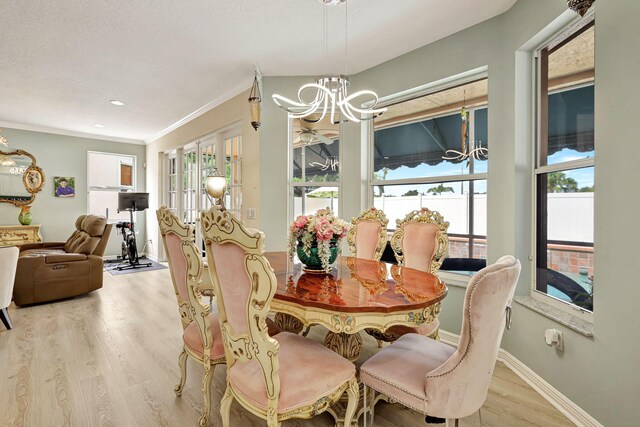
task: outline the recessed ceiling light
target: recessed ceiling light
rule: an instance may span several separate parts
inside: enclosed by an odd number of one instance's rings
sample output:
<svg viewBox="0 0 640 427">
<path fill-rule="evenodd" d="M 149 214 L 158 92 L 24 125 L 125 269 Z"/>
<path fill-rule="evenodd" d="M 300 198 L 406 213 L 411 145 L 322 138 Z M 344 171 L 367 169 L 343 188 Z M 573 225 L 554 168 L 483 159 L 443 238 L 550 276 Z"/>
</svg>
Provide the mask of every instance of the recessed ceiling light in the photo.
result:
<svg viewBox="0 0 640 427">
<path fill-rule="evenodd" d="M 93 125 L 95 126 L 93 127 L 100 128 L 104 128 L 105 126 L 101 124 L 97 123 Z"/>
<path fill-rule="evenodd" d="M 117 100 L 111 100 L 110 103 L 117 106 L 121 106 L 125 105 L 124 102 Z"/>
</svg>

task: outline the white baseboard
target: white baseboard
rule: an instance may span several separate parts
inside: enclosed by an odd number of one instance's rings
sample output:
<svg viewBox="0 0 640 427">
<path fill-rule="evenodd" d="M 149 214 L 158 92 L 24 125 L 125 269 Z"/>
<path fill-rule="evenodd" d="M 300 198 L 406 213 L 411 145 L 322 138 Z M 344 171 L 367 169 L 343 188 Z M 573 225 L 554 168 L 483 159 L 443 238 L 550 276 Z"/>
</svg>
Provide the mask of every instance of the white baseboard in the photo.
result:
<svg viewBox="0 0 640 427">
<path fill-rule="evenodd" d="M 146 253 L 145 256 L 146 258 L 155 262 L 160 262 L 156 256 L 148 253 Z"/>
<path fill-rule="evenodd" d="M 502 362 L 546 400 L 576 425 L 582 427 L 604 427 L 603 425 L 537 374 L 527 366 L 507 351 L 501 348 L 498 353 L 498 361 Z M 441 341 L 452 345 L 457 346 L 460 336 L 440 329 L 440 337 Z"/>
</svg>

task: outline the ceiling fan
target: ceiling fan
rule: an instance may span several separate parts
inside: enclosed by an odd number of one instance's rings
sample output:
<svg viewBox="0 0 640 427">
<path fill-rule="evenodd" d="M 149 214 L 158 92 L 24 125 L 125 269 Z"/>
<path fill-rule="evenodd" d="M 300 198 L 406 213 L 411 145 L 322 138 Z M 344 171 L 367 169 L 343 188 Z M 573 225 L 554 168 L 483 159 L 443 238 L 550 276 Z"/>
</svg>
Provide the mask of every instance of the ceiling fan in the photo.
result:
<svg viewBox="0 0 640 427">
<path fill-rule="evenodd" d="M 294 131 L 295 135 L 293 143 L 294 147 L 310 145 L 322 143 L 328 145 L 332 144 L 337 138 L 339 134 L 338 128 L 330 125 L 322 129 L 316 129 L 317 123 L 308 121 L 303 118 L 301 119 L 297 119 L 294 124 Z"/>
</svg>

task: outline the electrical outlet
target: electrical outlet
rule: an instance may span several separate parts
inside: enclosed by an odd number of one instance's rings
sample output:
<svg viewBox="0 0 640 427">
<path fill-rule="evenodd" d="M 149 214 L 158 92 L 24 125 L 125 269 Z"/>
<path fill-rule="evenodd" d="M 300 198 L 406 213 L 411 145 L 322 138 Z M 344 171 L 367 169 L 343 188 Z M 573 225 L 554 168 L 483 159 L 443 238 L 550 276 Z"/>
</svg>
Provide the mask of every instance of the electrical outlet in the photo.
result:
<svg viewBox="0 0 640 427">
<path fill-rule="evenodd" d="M 247 211 L 246 219 L 256 220 L 256 209 L 254 208 L 248 208 Z"/>
<path fill-rule="evenodd" d="M 559 351 L 563 351 L 563 336 L 562 332 L 556 329 L 546 329 L 545 332 L 545 341 L 548 346 L 555 348 Z"/>
</svg>

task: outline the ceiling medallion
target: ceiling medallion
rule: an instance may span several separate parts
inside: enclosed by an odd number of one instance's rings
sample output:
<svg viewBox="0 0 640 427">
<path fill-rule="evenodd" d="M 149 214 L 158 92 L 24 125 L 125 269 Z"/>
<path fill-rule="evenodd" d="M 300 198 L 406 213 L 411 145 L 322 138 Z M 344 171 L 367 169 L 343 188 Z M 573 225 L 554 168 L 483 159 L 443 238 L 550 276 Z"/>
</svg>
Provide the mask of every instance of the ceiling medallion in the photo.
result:
<svg viewBox="0 0 640 427">
<path fill-rule="evenodd" d="M 584 16 L 588 10 L 593 4 L 596 0 L 567 0 L 567 4 L 568 8 L 576 12 L 582 16 Z"/>
<path fill-rule="evenodd" d="M 327 75 L 318 78 L 314 83 L 306 84 L 299 88 L 297 95 L 298 101 L 292 100 L 278 94 L 273 94 L 272 99 L 277 106 L 286 111 L 294 118 L 304 118 L 315 113 L 320 113 L 317 119 L 305 119 L 311 123 L 316 123 L 322 120 L 327 114 L 333 125 L 348 121 L 357 122 L 374 119 L 387 110 L 387 108 L 375 108 L 379 99 L 376 93 L 370 90 L 362 90 L 348 96 L 349 81 L 346 75 Z M 327 15 L 325 10 L 323 39 L 325 47 L 325 57 L 327 54 L 326 46 L 327 34 Z M 347 0 L 318 0 L 326 6 L 344 3 Z M 347 9 L 345 3 L 345 59 L 347 56 Z M 353 104 L 369 105 L 365 108 L 359 108 Z M 355 103 L 356 98 L 366 97 Z"/>
</svg>

